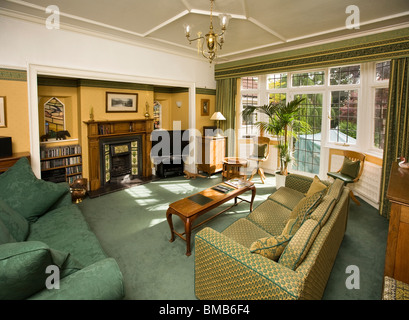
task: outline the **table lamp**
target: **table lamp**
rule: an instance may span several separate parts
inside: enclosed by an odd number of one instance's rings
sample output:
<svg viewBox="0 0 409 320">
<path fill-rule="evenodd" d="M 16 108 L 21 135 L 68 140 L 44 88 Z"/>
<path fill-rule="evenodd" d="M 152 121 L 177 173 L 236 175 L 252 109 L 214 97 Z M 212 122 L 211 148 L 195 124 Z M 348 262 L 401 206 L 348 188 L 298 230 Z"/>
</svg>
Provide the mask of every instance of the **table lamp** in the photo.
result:
<svg viewBox="0 0 409 320">
<path fill-rule="evenodd" d="M 221 120 L 225 120 L 227 119 L 223 116 L 221 112 L 215 112 L 210 119 L 210 120 L 214 120 L 217 121 L 217 130 L 216 128 L 217 133 L 216 136 L 219 137 L 221 136 L 219 132 L 219 121 Z"/>
</svg>

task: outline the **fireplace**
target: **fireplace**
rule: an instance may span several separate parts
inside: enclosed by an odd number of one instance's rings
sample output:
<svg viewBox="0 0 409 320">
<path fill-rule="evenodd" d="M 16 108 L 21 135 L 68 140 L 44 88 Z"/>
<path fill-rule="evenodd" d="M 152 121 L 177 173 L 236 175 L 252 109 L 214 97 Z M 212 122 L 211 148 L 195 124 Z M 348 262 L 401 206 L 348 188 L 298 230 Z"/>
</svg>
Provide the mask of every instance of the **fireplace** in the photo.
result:
<svg viewBox="0 0 409 320">
<path fill-rule="evenodd" d="M 101 182 L 101 186 L 111 183 L 124 183 L 129 182 L 142 176 L 143 163 L 142 150 L 142 135 L 134 135 L 125 137 L 105 138 L 100 140 L 100 148 L 101 156 L 100 154 Z"/>
</svg>

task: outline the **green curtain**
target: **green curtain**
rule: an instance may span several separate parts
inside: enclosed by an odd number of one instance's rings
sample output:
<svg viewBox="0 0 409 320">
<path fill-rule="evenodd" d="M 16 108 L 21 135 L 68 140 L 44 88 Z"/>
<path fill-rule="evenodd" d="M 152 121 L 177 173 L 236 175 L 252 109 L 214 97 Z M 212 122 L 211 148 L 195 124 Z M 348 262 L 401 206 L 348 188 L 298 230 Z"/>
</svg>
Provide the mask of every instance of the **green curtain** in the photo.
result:
<svg viewBox="0 0 409 320">
<path fill-rule="evenodd" d="M 389 92 L 388 111 L 385 135 L 385 144 L 383 158 L 380 203 L 380 214 L 389 219 L 390 204 L 386 196 L 388 188 L 390 172 L 392 164 L 399 156 L 409 158 L 409 57 L 404 58 L 391 60 L 391 72 L 389 86 Z"/>
<path fill-rule="evenodd" d="M 229 79 L 216 80 L 216 105 L 215 110 L 221 112 L 226 119 L 225 121 L 220 121 L 220 126 L 223 131 L 225 136 L 227 136 L 227 146 L 226 155 L 230 157 L 235 155 L 235 130 L 236 108 L 236 104 L 237 80 L 236 78 L 229 78 Z"/>
</svg>

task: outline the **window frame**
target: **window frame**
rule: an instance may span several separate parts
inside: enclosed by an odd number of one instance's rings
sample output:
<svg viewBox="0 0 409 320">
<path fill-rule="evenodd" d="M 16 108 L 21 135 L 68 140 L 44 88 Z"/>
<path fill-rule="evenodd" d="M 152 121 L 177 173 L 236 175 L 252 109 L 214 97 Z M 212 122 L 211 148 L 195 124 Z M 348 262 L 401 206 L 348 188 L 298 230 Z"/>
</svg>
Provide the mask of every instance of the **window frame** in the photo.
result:
<svg viewBox="0 0 409 320">
<path fill-rule="evenodd" d="M 258 90 L 252 89 L 254 93 L 258 93 L 259 97 L 259 105 L 269 104 L 269 94 L 285 94 L 287 102 L 292 100 L 296 94 L 323 94 L 322 119 L 321 128 L 322 132 L 321 141 L 321 151 L 320 174 L 323 177 L 326 173 L 328 168 L 326 167 L 329 160 L 329 149 L 350 150 L 359 151 L 379 158 L 383 158 L 383 150 L 379 149 L 374 146 L 375 125 L 374 121 L 375 105 L 375 90 L 378 88 L 384 88 L 389 86 L 389 80 L 376 81 L 376 64 L 391 60 L 381 60 L 372 62 L 345 64 L 347 65 L 336 65 L 327 67 L 274 73 L 277 74 L 287 74 L 287 88 L 268 89 L 267 77 L 271 74 L 258 75 Z M 331 108 L 331 91 L 357 90 L 358 94 L 357 126 L 356 139 L 356 144 L 347 144 L 329 141 L 329 137 Z M 340 67 L 355 66 L 360 65 L 360 79 L 359 84 L 344 84 L 330 85 L 330 69 Z M 292 83 L 293 75 L 302 73 L 317 72 L 324 71 L 324 85 L 298 86 L 294 87 Z M 274 136 L 268 135 L 270 138 L 275 139 Z M 369 129 L 371 134 L 367 135 Z M 241 125 L 237 129 L 241 129 Z"/>
</svg>

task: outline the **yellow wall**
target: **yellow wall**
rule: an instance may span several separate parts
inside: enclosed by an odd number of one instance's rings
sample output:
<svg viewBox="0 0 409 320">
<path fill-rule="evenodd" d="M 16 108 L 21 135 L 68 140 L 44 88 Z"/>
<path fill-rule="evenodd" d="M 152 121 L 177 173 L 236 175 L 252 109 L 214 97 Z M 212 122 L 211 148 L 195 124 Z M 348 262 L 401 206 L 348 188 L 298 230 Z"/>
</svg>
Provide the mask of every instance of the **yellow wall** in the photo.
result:
<svg viewBox="0 0 409 320">
<path fill-rule="evenodd" d="M 215 111 L 215 95 L 200 94 L 196 94 L 196 128 L 202 135 L 203 133 L 203 126 L 215 126 L 216 122 L 212 120 L 210 120 L 210 118 L 213 114 Z M 202 99 L 206 99 L 210 100 L 209 115 L 205 116 L 207 115 L 202 116 Z"/>
<path fill-rule="evenodd" d="M 24 152 L 30 152 L 29 116 L 28 109 L 28 90 L 26 81 L 0 80 L 0 96 L 5 97 L 6 117 L 6 127 L 0 127 L 0 136 L 12 137 L 12 149 L 13 153 Z"/>
<path fill-rule="evenodd" d="M 189 96 L 188 92 L 174 93 L 169 93 L 155 92 L 155 100 L 161 104 L 162 108 L 162 122 L 161 129 L 169 130 L 178 129 L 173 127 L 173 121 L 180 121 L 180 129 L 185 130 L 189 128 Z M 181 108 L 177 107 L 176 102 L 181 101 Z"/>
</svg>

